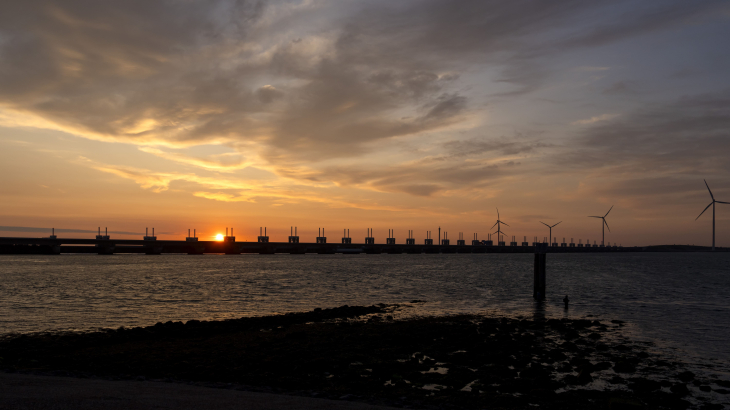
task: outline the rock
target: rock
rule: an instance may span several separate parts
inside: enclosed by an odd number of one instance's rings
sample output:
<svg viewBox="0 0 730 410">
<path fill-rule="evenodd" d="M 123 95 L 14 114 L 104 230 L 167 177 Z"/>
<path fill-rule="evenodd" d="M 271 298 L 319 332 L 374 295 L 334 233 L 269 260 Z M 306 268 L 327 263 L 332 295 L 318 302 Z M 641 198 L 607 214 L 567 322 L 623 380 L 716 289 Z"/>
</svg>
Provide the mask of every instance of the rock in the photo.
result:
<svg viewBox="0 0 730 410">
<path fill-rule="evenodd" d="M 656 381 L 643 378 L 631 378 L 630 381 L 629 388 L 638 393 L 646 393 L 658 390 L 661 388 L 661 383 Z"/>
<path fill-rule="evenodd" d="M 560 345 L 560 347 L 564 350 L 570 352 L 574 352 L 578 350 L 578 346 L 571 342 L 565 342 Z"/>
<path fill-rule="evenodd" d="M 641 402 L 634 399 L 624 398 L 611 398 L 609 401 L 609 408 L 612 410 L 636 410 L 644 408 Z"/>
<path fill-rule="evenodd" d="M 616 363 L 613 368 L 615 372 L 620 373 L 635 373 L 636 371 L 636 367 L 631 363 L 625 360 L 621 360 Z"/>
<path fill-rule="evenodd" d="M 556 371 L 560 373 L 569 373 L 573 371 L 573 370 L 572 366 L 568 363 L 566 362 L 562 362 L 556 369 Z"/>
<path fill-rule="evenodd" d="M 670 387 L 670 391 L 681 396 L 689 395 L 689 391 L 686 385 L 682 383 L 678 383 Z"/>
<path fill-rule="evenodd" d="M 706 385 L 700 385 L 698 389 L 704 392 L 710 392 L 712 390 L 710 386 Z"/>
<path fill-rule="evenodd" d="M 717 379 L 717 380 L 714 381 L 714 383 L 722 387 L 730 388 L 730 381 L 722 380 Z"/>
<path fill-rule="evenodd" d="M 598 351 L 604 352 L 609 350 L 609 346 L 603 343 L 599 343 L 595 345 L 595 349 Z"/>
<path fill-rule="evenodd" d="M 548 354 L 551 359 L 555 361 L 561 361 L 566 359 L 567 357 L 564 353 L 557 349 L 553 349 L 555 350 L 551 350 Z"/>
<path fill-rule="evenodd" d="M 589 362 L 591 361 L 583 357 L 577 356 L 572 358 L 569 362 L 571 365 L 576 366 L 584 366 L 591 363 Z"/>
<path fill-rule="evenodd" d="M 529 391 L 529 394 L 533 396 L 541 397 L 546 398 L 551 398 L 555 396 L 556 396 L 556 394 L 554 390 L 543 388 L 536 388 Z"/>
<path fill-rule="evenodd" d="M 576 339 L 580 337 L 579 333 L 575 330 L 569 330 L 569 331 L 565 333 L 564 338 L 566 340 L 572 340 Z"/>
<path fill-rule="evenodd" d="M 585 385 L 593 381 L 592 376 L 588 373 L 580 373 L 578 376 L 568 375 L 563 379 L 566 384 L 571 385 Z"/>
<path fill-rule="evenodd" d="M 625 384 L 626 382 L 627 381 L 623 378 L 617 375 L 615 375 L 610 379 L 608 381 L 609 383 L 614 384 Z"/>
<path fill-rule="evenodd" d="M 612 365 L 610 362 L 607 362 L 603 361 L 605 362 L 600 362 L 595 364 L 593 367 L 594 367 L 594 371 L 599 371 L 611 369 Z"/>
<path fill-rule="evenodd" d="M 580 372 L 577 377 L 581 385 L 587 384 L 593 381 L 593 378 L 589 369 L 583 368 Z"/>
<path fill-rule="evenodd" d="M 695 374 L 690 371 L 685 371 L 678 374 L 677 377 L 681 381 L 686 383 L 691 381 L 695 378 Z"/>
<path fill-rule="evenodd" d="M 720 404 L 715 403 L 711 404 L 709 403 L 707 403 L 702 405 L 698 408 L 701 410 L 723 410 L 724 408 L 724 406 Z"/>
<path fill-rule="evenodd" d="M 730 390 L 724 389 L 720 388 L 722 389 L 714 389 L 714 392 L 725 395 L 730 394 Z"/>
</svg>

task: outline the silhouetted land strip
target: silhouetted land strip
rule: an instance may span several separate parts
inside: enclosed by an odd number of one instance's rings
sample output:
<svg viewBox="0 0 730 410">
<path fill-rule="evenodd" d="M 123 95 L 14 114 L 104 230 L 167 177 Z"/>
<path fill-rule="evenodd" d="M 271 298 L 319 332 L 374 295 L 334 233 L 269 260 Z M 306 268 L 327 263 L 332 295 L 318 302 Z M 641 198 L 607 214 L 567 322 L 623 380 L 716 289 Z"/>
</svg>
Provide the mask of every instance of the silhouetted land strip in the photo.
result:
<svg viewBox="0 0 730 410">
<path fill-rule="evenodd" d="M 688 408 L 690 396 L 699 401 L 701 409 L 719 409 L 723 406 L 709 403 L 704 391 L 715 390 L 715 395 L 730 393 L 728 381 L 703 379 L 683 369 L 681 364 L 648 352 L 650 345 L 631 342 L 621 337 L 622 321 L 490 318 L 474 315 L 417 318 L 393 321 L 389 313 L 409 305 L 325 308 L 310 312 L 220 321 L 167 322 L 148 327 L 79 333 L 8 336 L 0 341 L 3 370 L 82 377 L 188 382 L 217 387 L 361 401 L 379 404 L 425 408 L 531 408 L 531 403 L 547 409 Z"/>
<path fill-rule="evenodd" d="M 34 238 L 0 237 L 0 254 L 52 254 L 69 253 L 114 254 L 142 253 L 149 254 L 177 253 L 190 254 L 244 254 L 248 253 L 269 254 L 279 253 L 302 254 L 308 253 L 327 254 L 343 253 L 352 254 L 428 254 L 451 253 L 534 253 L 535 246 L 448 245 L 400 244 L 316 243 L 196 241 L 197 242 L 179 241 L 112 239 L 107 240 L 63 238 Z M 573 247 L 560 245 L 548 247 L 548 253 L 597 253 L 654 252 L 710 252 L 712 247 L 682 245 L 666 245 L 641 247 L 599 246 Z M 728 252 L 730 248 L 717 248 L 716 251 Z"/>
</svg>

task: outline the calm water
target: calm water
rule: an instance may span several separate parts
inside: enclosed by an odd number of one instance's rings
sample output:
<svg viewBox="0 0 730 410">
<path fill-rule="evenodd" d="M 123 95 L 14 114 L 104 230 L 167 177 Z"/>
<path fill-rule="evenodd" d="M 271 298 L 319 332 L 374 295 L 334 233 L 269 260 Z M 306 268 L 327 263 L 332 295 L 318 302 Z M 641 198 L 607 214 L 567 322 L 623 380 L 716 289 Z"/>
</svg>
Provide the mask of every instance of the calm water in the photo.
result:
<svg viewBox="0 0 730 410">
<path fill-rule="evenodd" d="M 84 330 L 102 327 L 148 325 L 167 320 L 215 319 L 309 310 L 318 307 L 407 302 L 417 298 L 428 302 L 411 310 L 416 313 L 437 313 L 475 312 L 515 316 L 580 317 L 592 315 L 602 319 L 620 319 L 630 323 L 628 329 L 632 337 L 648 340 L 691 357 L 711 361 L 726 367 L 730 358 L 730 253 L 677 253 L 673 254 L 548 254 L 548 300 L 541 306 L 532 301 L 532 254 L 500 255 L 274 255 L 206 256 L 166 255 L 160 256 L 120 255 L 0 256 L 0 334 L 52 330 Z M 567 313 L 562 307 L 562 297 L 570 294 L 571 306 Z"/>
</svg>

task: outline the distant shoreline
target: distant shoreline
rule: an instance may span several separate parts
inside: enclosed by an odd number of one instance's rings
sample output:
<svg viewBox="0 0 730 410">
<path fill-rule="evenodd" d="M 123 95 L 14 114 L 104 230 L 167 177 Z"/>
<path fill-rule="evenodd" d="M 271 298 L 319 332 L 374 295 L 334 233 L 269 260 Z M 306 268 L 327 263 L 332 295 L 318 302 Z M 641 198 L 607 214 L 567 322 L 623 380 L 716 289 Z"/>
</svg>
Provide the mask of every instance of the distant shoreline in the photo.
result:
<svg viewBox="0 0 730 410">
<path fill-rule="evenodd" d="M 392 320 L 391 312 L 399 305 L 347 306 L 289 314 L 215 321 L 168 322 L 146 327 L 83 333 L 53 333 L 7 337 L 0 341 L 0 369 L 9 372 L 130 380 L 163 380 L 201 384 L 222 383 L 230 388 L 359 401 L 375 404 L 429 408 L 449 404 L 464 408 L 481 408 L 486 405 L 511 408 L 528 408 L 531 403 L 547 408 L 588 408 L 601 401 L 606 408 L 609 404 L 662 406 L 671 402 L 674 408 L 686 408 L 693 402 L 711 403 L 715 397 L 729 393 L 730 381 L 706 380 L 685 370 L 681 364 L 649 352 L 649 346 L 627 340 L 621 335 L 622 321 L 550 319 L 526 320 L 465 315 Z"/>
</svg>

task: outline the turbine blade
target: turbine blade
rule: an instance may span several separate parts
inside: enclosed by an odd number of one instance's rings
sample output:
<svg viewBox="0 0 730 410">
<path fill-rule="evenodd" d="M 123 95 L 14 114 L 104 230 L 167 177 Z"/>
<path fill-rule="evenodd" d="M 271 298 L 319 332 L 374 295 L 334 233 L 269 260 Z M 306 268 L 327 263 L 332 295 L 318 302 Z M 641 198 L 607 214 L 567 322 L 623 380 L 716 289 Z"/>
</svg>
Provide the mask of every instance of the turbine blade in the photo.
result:
<svg viewBox="0 0 730 410">
<path fill-rule="evenodd" d="M 708 184 L 707 184 L 706 180 L 702 180 L 704 181 L 711 196 L 711 197 L 713 200 L 714 202 L 714 197 L 710 189 Z"/>
<path fill-rule="evenodd" d="M 496 208 L 498 215 L 498 220 L 499 218 L 499 213 L 498 208 Z"/>
<path fill-rule="evenodd" d="M 550 227 L 549 225 L 541 221 L 540 222 L 544 225 Z"/>
<path fill-rule="evenodd" d="M 714 202 L 711 202 L 700 214 L 696 219 L 697 221 L 701 215 L 711 206 L 712 206 Z"/>
<path fill-rule="evenodd" d="M 603 219 L 604 224 L 605 224 L 609 231 L 610 233 L 610 228 L 607 223 L 605 219 Z"/>
<path fill-rule="evenodd" d="M 730 204 L 730 202 L 716 201 L 714 202 L 726 204 Z"/>
<path fill-rule="evenodd" d="M 609 210 L 604 216 L 604 218 L 607 216 L 615 205 L 612 205 L 612 206 Z"/>
<path fill-rule="evenodd" d="M 500 222 L 503 224 L 509 227 L 510 225 L 507 224 L 503 222 Z"/>
<path fill-rule="evenodd" d="M 604 217 L 596 216 L 589 216 L 587 217 L 599 218 L 599 219 Z"/>
<path fill-rule="evenodd" d="M 561 221 L 559 222 L 552 226 L 554 227 L 561 223 L 563 221 Z"/>
<path fill-rule="evenodd" d="M 494 222 L 496 223 L 489 229 L 491 229 L 498 224 L 498 222 Z"/>
</svg>

